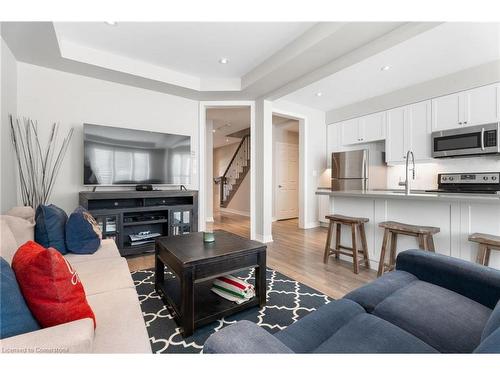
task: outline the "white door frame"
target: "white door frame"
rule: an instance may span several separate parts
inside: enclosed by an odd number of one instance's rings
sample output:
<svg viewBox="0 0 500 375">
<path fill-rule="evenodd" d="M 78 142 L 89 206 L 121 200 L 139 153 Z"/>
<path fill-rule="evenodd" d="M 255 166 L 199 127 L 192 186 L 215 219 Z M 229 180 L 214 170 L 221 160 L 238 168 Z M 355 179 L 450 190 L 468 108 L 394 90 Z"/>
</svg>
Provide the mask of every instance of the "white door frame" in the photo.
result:
<svg viewBox="0 0 500 375">
<path fill-rule="evenodd" d="M 212 197 L 207 197 L 206 163 L 209 162 L 206 158 L 206 111 L 208 108 L 221 107 L 237 107 L 246 106 L 250 107 L 250 132 L 251 136 L 250 153 L 250 184 L 251 188 L 250 199 L 250 238 L 254 240 L 256 236 L 255 209 L 255 196 L 256 192 L 255 185 L 255 111 L 255 102 L 246 100 L 231 100 L 227 101 L 200 101 L 199 105 L 199 192 L 198 200 L 199 209 L 198 213 L 199 217 L 198 223 L 199 231 L 205 230 L 206 226 L 206 203 L 208 198 L 212 199 Z"/>
<path fill-rule="evenodd" d="M 273 106 L 272 114 L 296 120 L 299 122 L 299 182 L 298 186 L 299 192 L 299 201 L 298 205 L 299 209 L 299 228 L 307 229 L 306 221 L 307 203 L 307 199 L 305 199 L 305 193 L 307 190 L 307 183 L 305 171 L 305 167 L 307 164 L 307 135 L 308 123 L 307 116 L 301 114 L 279 109 Z M 270 134 L 272 138 L 272 128 Z"/>
</svg>

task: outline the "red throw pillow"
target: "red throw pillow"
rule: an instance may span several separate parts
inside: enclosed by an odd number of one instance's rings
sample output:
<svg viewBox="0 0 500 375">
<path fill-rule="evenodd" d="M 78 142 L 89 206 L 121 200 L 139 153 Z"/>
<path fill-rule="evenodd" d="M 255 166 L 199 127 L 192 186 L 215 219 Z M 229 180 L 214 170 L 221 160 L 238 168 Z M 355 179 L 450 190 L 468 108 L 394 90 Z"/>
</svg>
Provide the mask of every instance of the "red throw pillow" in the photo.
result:
<svg viewBox="0 0 500 375">
<path fill-rule="evenodd" d="M 23 295 L 32 313 L 42 327 L 49 327 L 85 318 L 92 318 L 94 322 L 94 329 L 96 324 L 94 314 L 87 301 L 83 286 L 76 272 L 60 252 L 52 248 L 46 249 L 42 246 L 32 241 L 28 241 L 17 250 L 12 261 L 12 266 Z"/>
</svg>

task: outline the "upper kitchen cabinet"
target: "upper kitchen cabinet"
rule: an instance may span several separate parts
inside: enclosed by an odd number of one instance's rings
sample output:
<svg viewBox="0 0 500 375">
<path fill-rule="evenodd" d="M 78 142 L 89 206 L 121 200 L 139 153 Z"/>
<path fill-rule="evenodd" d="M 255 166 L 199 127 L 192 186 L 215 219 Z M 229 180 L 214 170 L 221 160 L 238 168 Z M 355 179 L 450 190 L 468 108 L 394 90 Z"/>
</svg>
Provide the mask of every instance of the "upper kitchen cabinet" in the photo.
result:
<svg viewBox="0 0 500 375">
<path fill-rule="evenodd" d="M 500 121 L 500 84 L 495 84 L 481 87 L 464 92 L 465 111 L 463 124 L 466 126 L 478 125 Z"/>
<path fill-rule="evenodd" d="M 342 145 L 348 145 L 358 143 L 360 142 L 360 131 L 359 127 L 360 121 L 359 117 L 351 120 L 344 121 L 341 126 L 342 136 Z"/>
<path fill-rule="evenodd" d="M 342 145 L 348 145 L 377 141 L 385 139 L 385 112 L 380 112 L 357 118 L 346 121 L 342 124 Z"/>
<path fill-rule="evenodd" d="M 408 115 L 406 107 L 400 107 L 387 111 L 387 128 L 386 151 L 386 163 L 402 162 L 404 160 L 408 146 L 407 141 L 408 141 L 408 137 L 406 133 L 408 129 L 406 117 Z"/>
<path fill-rule="evenodd" d="M 432 100 L 432 130 L 436 131 L 454 128 L 462 126 L 463 110 L 463 97 L 462 93 L 458 93 L 436 98 Z"/>
<path fill-rule="evenodd" d="M 432 102 L 432 129 L 435 131 L 476 125 L 500 121 L 500 101 L 499 97 L 500 83 L 489 85 L 445 96 L 433 99 Z"/>
<path fill-rule="evenodd" d="M 431 158 L 431 101 L 425 101 L 402 107 L 392 109 L 387 112 L 387 128 L 386 151 L 386 162 L 393 163 L 404 162 L 406 158 L 406 154 L 408 150 L 412 150 L 416 160 L 427 160 Z"/>
<path fill-rule="evenodd" d="M 331 159 L 330 157 L 332 152 L 337 152 L 342 150 L 341 136 L 342 132 L 342 123 L 336 123 L 327 125 L 327 160 L 328 168 L 330 168 Z"/>
</svg>

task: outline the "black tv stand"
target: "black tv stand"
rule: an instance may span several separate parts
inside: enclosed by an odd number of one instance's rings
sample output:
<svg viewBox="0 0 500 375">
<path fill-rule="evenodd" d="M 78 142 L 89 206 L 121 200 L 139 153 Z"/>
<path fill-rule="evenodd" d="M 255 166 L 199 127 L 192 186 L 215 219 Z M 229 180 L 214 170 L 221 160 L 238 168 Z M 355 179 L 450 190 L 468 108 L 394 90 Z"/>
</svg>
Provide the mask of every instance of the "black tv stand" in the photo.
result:
<svg viewBox="0 0 500 375">
<path fill-rule="evenodd" d="M 125 256 L 153 252 L 155 247 L 153 238 L 140 241 L 132 241 L 129 235 L 144 232 L 158 233 L 162 236 L 173 236 L 198 231 L 198 192 L 193 190 L 187 190 L 184 186 L 184 190 L 164 190 L 142 191 L 129 190 L 117 191 L 83 191 L 79 193 L 79 203 L 91 213 L 99 224 L 103 233 L 103 238 L 111 238 L 115 240 L 122 256 Z"/>
</svg>

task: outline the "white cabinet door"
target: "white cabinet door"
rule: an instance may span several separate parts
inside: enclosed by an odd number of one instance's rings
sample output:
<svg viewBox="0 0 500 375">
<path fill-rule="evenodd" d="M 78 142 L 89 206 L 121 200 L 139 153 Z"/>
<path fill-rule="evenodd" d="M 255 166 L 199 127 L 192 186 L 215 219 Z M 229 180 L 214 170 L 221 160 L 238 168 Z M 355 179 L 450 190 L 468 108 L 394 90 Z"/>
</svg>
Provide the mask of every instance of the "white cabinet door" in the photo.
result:
<svg viewBox="0 0 500 375">
<path fill-rule="evenodd" d="M 354 119 L 348 120 L 342 123 L 342 145 L 348 145 L 358 143 L 360 142 L 359 125 L 359 117 Z"/>
<path fill-rule="evenodd" d="M 400 107 L 387 111 L 387 127 L 386 150 L 386 160 L 388 163 L 393 162 L 400 162 L 404 161 L 406 151 L 405 136 L 405 129 L 406 107 Z"/>
<path fill-rule="evenodd" d="M 376 113 L 362 117 L 360 121 L 360 138 L 361 142 L 368 142 L 377 141 L 385 139 L 385 112 L 379 112 L 381 113 Z"/>
<path fill-rule="evenodd" d="M 318 218 L 320 223 L 327 223 L 330 221 L 325 218 L 325 216 L 330 214 L 330 196 L 328 195 L 318 195 Z"/>
<path fill-rule="evenodd" d="M 462 112 L 462 106 L 463 97 L 462 93 L 454 94 L 436 98 L 432 100 L 432 130 L 435 131 L 441 130 L 461 127 L 463 115 Z"/>
<path fill-rule="evenodd" d="M 327 125 L 327 164 L 328 168 L 331 168 L 331 154 L 334 152 L 338 152 L 342 150 L 341 138 L 342 130 L 342 123 L 331 124 Z"/>
<path fill-rule="evenodd" d="M 431 159 L 431 102 L 429 99 L 428 101 L 420 102 L 407 107 L 408 121 L 407 132 L 404 134 L 409 138 L 406 143 L 410 145 L 410 148 L 413 152 L 416 160 L 426 160 Z"/>
<path fill-rule="evenodd" d="M 500 121 L 500 100 L 499 98 L 500 84 L 495 84 L 481 87 L 464 92 L 465 113 L 464 122 L 463 120 L 464 126 L 468 126 L 477 125 Z"/>
</svg>

